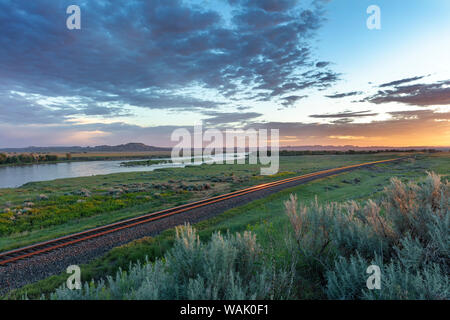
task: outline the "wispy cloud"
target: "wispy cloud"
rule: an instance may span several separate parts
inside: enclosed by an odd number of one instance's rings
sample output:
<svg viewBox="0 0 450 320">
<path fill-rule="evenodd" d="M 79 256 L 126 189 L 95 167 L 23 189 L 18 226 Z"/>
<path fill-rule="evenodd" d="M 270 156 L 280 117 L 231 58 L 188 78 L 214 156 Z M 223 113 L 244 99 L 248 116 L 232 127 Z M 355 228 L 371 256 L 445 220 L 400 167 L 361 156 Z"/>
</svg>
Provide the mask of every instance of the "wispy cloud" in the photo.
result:
<svg viewBox="0 0 450 320">
<path fill-rule="evenodd" d="M 416 84 L 400 86 L 396 86 L 392 89 L 378 91 L 375 95 L 368 97 L 363 100 L 376 104 L 382 104 L 392 102 L 397 102 L 410 105 L 421 106 L 450 105 L 450 79 L 429 84 Z"/>
<path fill-rule="evenodd" d="M 365 110 L 367 111 L 354 111 L 356 112 L 349 111 L 340 113 L 330 114 L 314 114 L 309 116 L 309 117 L 314 118 L 344 118 L 363 117 L 375 116 L 379 114 L 378 113 L 374 113 L 369 110 Z"/>
<path fill-rule="evenodd" d="M 419 80 L 424 78 L 426 76 L 415 76 L 417 77 L 412 77 L 399 80 L 397 80 L 390 82 L 382 84 L 378 87 L 383 87 L 396 86 L 402 84 L 411 82 Z"/>
<path fill-rule="evenodd" d="M 284 107 L 288 107 L 293 105 L 298 101 L 302 99 L 304 99 L 308 97 L 307 95 L 292 95 L 290 96 L 284 97 L 280 100 L 282 100 L 282 104 Z"/>
<path fill-rule="evenodd" d="M 362 94 L 362 92 L 356 91 L 352 91 L 354 92 L 342 93 L 336 93 L 332 95 L 327 95 L 325 96 L 329 98 L 336 99 L 346 97 L 358 95 Z"/>
<path fill-rule="evenodd" d="M 204 120 L 205 123 L 209 125 L 227 125 L 234 124 L 238 123 L 243 124 L 253 119 L 260 117 L 263 114 L 255 112 L 241 112 L 237 113 L 233 112 L 222 112 L 206 111 L 202 113 L 210 117 Z"/>
<path fill-rule="evenodd" d="M 287 136 L 291 137 L 289 145 L 334 144 L 340 144 L 346 140 L 351 141 L 352 144 L 363 146 L 380 145 L 378 146 L 424 146 L 428 145 L 443 146 L 449 146 L 450 136 L 449 124 L 450 122 L 450 112 L 437 112 L 429 109 L 425 110 L 416 110 L 391 112 L 391 119 L 374 121 L 367 123 L 345 122 L 337 124 L 331 123 L 273 122 L 253 124 L 259 128 L 279 128 L 281 137 Z M 295 141 L 291 138 L 296 137 Z"/>
</svg>

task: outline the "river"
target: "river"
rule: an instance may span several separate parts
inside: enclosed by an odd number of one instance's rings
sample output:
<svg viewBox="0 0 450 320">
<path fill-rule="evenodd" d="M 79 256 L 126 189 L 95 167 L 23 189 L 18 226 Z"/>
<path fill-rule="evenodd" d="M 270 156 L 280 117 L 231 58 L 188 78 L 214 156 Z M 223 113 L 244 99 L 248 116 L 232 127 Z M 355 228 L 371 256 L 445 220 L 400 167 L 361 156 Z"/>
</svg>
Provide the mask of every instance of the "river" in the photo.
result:
<svg viewBox="0 0 450 320">
<path fill-rule="evenodd" d="M 17 166 L 10 166 L 0 167 L 0 188 L 15 188 L 29 182 L 42 181 L 47 181 L 64 178 L 71 178 L 87 176 L 126 172 L 152 171 L 158 168 L 166 168 L 183 167 L 186 165 L 172 163 L 158 164 L 147 166 L 136 166 L 130 167 L 120 166 L 121 163 L 128 160 L 112 160 L 110 161 L 91 161 L 69 162 L 64 162 L 52 164 L 40 164 Z M 226 154 L 226 158 L 240 158 L 245 157 L 245 154 Z M 216 159 L 212 159 L 204 163 L 210 163 Z M 202 162 L 195 162 L 194 164 L 198 165 Z"/>
</svg>

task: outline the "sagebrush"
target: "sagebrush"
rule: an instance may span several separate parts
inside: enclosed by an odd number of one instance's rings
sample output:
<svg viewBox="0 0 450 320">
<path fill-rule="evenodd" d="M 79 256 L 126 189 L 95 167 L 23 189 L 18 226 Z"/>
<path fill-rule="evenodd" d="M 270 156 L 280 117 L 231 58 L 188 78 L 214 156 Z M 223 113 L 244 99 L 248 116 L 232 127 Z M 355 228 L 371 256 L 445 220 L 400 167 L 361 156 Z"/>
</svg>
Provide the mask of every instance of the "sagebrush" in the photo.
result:
<svg viewBox="0 0 450 320">
<path fill-rule="evenodd" d="M 208 242 L 201 242 L 196 230 L 188 225 L 176 228 L 175 245 L 162 258 L 152 262 L 147 260 L 143 263 L 130 264 L 129 271 L 119 270 L 115 277 L 84 284 L 82 290 L 72 290 L 62 287 L 51 295 L 51 299 L 282 299 L 305 298 L 350 299 L 449 299 L 449 261 L 450 193 L 449 182 L 430 172 L 423 183 L 404 183 L 394 177 L 379 201 L 369 200 L 362 204 L 356 202 L 321 204 L 316 200 L 308 205 L 299 202 L 294 194 L 285 203 L 285 210 L 293 230 L 286 233 L 284 243 L 271 242 L 269 249 L 260 247 L 253 232 L 230 234 L 214 233 Z M 370 265 L 378 265 L 381 271 L 381 290 L 369 290 L 365 284 L 369 275 L 365 272 Z M 276 255 L 277 251 L 289 250 L 291 254 L 287 263 L 274 260 L 275 256 L 279 259 L 287 259 L 285 255 Z"/>
<path fill-rule="evenodd" d="M 317 286 L 325 287 L 326 296 L 331 299 L 449 299 L 449 264 L 450 190 L 448 181 L 442 181 L 440 176 L 430 172 L 423 183 L 404 183 L 396 178 L 391 179 L 391 183 L 384 191 L 384 198 L 377 202 L 369 200 L 362 206 L 354 202 L 342 204 L 319 205 L 317 201 L 308 206 L 297 204 L 297 199 L 294 194 L 285 204 L 286 211 L 292 225 L 302 266 L 297 274 L 297 278 L 314 277 L 318 280 Z M 366 285 L 366 268 L 374 263 L 381 268 L 382 290 L 369 290 Z"/>
<path fill-rule="evenodd" d="M 51 299 L 146 299 L 283 299 L 292 298 L 292 291 L 293 275 L 287 271 L 279 270 L 275 272 L 265 263 L 261 248 L 257 243 L 255 235 L 250 232 L 232 235 L 228 234 L 214 233 L 210 241 L 206 243 L 200 241 L 196 230 L 189 225 L 176 228 L 176 240 L 173 248 L 167 252 L 163 259 L 159 259 L 154 262 L 131 264 L 128 271 L 120 270 L 115 277 L 108 277 L 104 280 L 84 284 L 81 290 L 71 290 L 63 286 L 51 295 Z"/>
</svg>

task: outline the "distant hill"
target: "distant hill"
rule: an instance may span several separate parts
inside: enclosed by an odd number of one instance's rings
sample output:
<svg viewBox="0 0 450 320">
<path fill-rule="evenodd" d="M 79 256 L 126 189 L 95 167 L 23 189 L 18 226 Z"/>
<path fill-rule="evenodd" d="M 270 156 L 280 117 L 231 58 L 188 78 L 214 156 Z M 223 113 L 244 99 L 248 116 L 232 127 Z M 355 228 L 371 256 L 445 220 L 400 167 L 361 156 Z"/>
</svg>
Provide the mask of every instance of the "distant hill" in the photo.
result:
<svg viewBox="0 0 450 320">
<path fill-rule="evenodd" d="M 329 145 L 325 146 L 321 145 L 309 145 L 307 146 L 286 146 L 280 147 L 280 150 L 297 151 L 347 151 L 351 150 L 358 151 L 368 151 L 391 150 L 398 150 L 402 151 L 413 150 L 431 150 L 429 149 L 440 151 L 450 151 L 450 147 L 419 146 L 413 147 L 409 146 L 405 147 L 376 146 L 361 147 L 352 145 L 336 146 Z"/>
<path fill-rule="evenodd" d="M 64 153 L 71 152 L 75 153 L 86 152 L 140 152 L 163 151 L 171 151 L 172 149 L 168 147 L 161 147 L 149 146 L 142 143 L 128 143 L 114 146 L 104 145 L 91 147 L 71 146 L 41 147 L 32 146 L 24 148 L 0 148 L 0 152 L 17 153 L 46 153 L 50 152 L 57 153 Z M 428 150 L 432 149 L 438 151 L 450 151 L 450 147 L 436 147 L 430 146 L 408 147 L 399 147 L 379 146 L 361 147 L 350 145 L 338 146 L 326 145 L 328 146 L 318 145 L 308 145 L 304 146 L 284 146 L 280 147 L 280 150 L 293 151 L 347 151 L 351 150 L 358 151 L 369 151 L 392 150 L 400 151 L 415 150 Z"/>
<path fill-rule="evenodd" d="M 71 146 L 42 147 L 37 147 L 33 146 L 22 148 L 6 148 L 0 149 L 0 152 L 6 152 L 10 153 L 14 152 L 19 153 L 30 153 L 59 152 L 138 152 L 161 151 L 170 151 L 172 148 L 167 148 L 151 146 L 146 145 L 142 143 L 128 143 L 126 144 L 117 145 L 115 146 L 103 145 L 91 147 Z"/>
</svg>

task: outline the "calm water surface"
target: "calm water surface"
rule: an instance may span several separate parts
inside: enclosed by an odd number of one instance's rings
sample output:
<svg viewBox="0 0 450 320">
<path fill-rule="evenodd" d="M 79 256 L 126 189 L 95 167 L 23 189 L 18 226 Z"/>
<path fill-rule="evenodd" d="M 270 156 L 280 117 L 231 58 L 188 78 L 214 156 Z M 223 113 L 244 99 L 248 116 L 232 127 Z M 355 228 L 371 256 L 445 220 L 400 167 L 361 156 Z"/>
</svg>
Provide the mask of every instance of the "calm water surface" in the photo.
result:
<svg viewBox="0 0 450 320">
<path fill-rule="evenodd" d="M 175 164 L 171 163 L 146 166 L 124 167 L 119 165 L 126 160 L 119 160 L 115 161 L 94 161 L 72 162 L 68 162 L 52 164 L 42 164 L 8 167 L 0 167 L 0 188 L 5 188 L 18 187 L 28 182 L 41 181 L 47 181 L 56 179 L 109 174 L 113 173 L 128 172 L 153 171 L 158 168 L 166 168 L 183 167 L 186 165 L 180 164 Z M 237 157 L 233 154 L 227 154 L 227 157 Z M 239 158 L 246 155 L 238 155 Z M 194 164 L 201 164 L 200 161 Z M 213 161 L 204 161 L 207 163 Z"/>
</svg>

